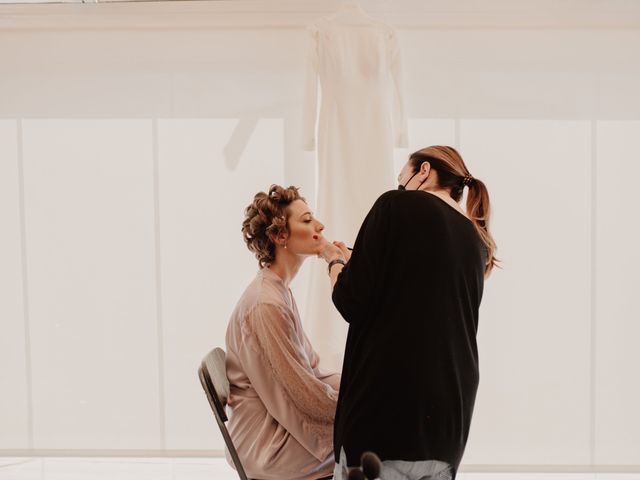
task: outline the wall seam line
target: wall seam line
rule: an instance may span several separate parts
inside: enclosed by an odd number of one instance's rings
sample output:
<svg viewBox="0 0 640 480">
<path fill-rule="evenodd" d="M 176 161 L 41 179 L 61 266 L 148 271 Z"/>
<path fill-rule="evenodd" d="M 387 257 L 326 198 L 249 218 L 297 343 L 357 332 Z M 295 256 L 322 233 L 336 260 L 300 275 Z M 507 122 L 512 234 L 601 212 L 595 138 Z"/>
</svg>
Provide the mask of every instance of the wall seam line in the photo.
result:
<svg viewBox="0 0 640 480">
<path fill-rule="evenodd" d="M 33 387 L 32 364 L 32 356 L 31 352 L 29 295 L 27 243 L 26 236 L 25 182 L 24 177 L 23 125 L 21 119 L 17 119 L 16 128 L 17 155 L 18 171 L 20 233 L 21 249 L 22 287 L 24 328 L 26 390 L 27 400 L 27 412 L 28 446 L 29 450 L 34 450 L 33 403 Z"/>
<path fill-rule="evenodd" d="M 155 268 L 156 314 L 158 342 L 158 377 L 159 399 L 159 418 L 160 440 L 161 449 L 166 450 L 166 433 L 165 414 L 166 404 L 165 400 L 164 369 L 163 321 L 162 300 L 162 271 L 160 229 L 159 173 L 158 132 L 158 121 L 155 117 L 152 121 L 152 147 L 153 169 L 154 224 Z"/>
<path fill-rule="evenodd" d="M 590 288 L 591 292 L 590 311 L 590 374 L 591 378 L 590 391 L 590 461 L 591 465 L 596 465 L 596 387 L 597 377 L 596 373 L 597 359 L 597 251 L 598 244 L 597 241 L 597 230 L 598 226 L 597 207 L 598 184 L 597 179 L 597 121 L 592 119 L 591 124 L 591 271 Z"/>
</svg>

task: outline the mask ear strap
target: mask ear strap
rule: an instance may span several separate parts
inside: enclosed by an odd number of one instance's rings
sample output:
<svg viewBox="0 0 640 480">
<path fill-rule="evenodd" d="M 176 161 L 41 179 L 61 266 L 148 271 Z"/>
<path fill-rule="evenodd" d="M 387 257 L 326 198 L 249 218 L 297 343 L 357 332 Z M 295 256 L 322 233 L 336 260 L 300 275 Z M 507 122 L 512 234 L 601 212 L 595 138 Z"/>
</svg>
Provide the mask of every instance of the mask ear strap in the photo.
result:
<svg viewBox="0 0 640 480">
<path fill-rule="evenodd" d="M 420 184 L 416 189 L 417 190 L 419 190 L 422 185 L 423 184 L 428 180 L 429 174 L 427 174 L 427 176 Z M 417 170 L 419 171 L 415 173 L 419 173 L 420 170 Z"/>
<path fill-rule="evenodd" d="M 426 180 L 422 180 L 424 181 L 420 183 L 420 185 L 415 189 L 418 190 L 419 190 L 422 185 L 423 184 L 427 181 L 428 177 L 426 178 L 424 179 Z"/>
<path fill-rule="evenodd" d="M 406 190 L 406 187 L 411 180 L 419 173 L 419 171 L 415 173 L 414 173 L 406 183 L 402 186 L 402 190 Z"/>
</svg>

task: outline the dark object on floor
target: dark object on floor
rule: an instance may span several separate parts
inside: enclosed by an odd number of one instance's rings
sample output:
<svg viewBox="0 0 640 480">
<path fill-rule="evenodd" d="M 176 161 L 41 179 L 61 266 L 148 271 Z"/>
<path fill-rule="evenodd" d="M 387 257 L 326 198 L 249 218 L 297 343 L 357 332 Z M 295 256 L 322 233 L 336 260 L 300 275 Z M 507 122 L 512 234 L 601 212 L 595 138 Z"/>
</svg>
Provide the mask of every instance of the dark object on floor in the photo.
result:
<svg viewBox="0 0 640 480">
<path fill-rule="evenodd" d="M 351 470 L 348 475 L 348 479 L 346 480 L 365 480 L 365 476 L 363 472 L 358 468 L 357 467 L 352 469 Z"/>
<path fill-rule="evenodd" d="M 361 463 L 363 472 L 367 479 L 371 480 L 379 478 L 380 474 L 381 466 L 381 462 L 379 458 L 375 453 L 371 452 L 364 452 L 361 457 Z"/>
</svg>

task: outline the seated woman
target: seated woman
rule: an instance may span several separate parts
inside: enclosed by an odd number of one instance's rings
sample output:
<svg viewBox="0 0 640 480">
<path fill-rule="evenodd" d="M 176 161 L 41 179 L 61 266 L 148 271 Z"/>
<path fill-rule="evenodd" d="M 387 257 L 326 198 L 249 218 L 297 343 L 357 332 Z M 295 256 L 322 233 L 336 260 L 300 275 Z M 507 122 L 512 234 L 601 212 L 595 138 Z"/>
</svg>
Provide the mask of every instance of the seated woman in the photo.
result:
<svg viewBox="0 0 640 480">
<path fill-rule="evenodd" d="M 312 214 L 295 187 L 284 188 L 273 184 L 268 193 L 259 192 L 246 210 L 242 230 L 247 247 L 257 256 L 260 269 L 241 297 L 231 317 L 226 334 L 227 370 L 230 386 L 228 429 L 248 477 L 269 480 L 305 480 L 330 476 L 334 469 L 333 448 L 333 426 L 340 375 L 323 373 L 319 368 L 319 359 L 302 328 L 296 304 L 289 286 L 306 257 L 318 255 L 327 242 L 322 235 L 323 226 Z"/>
</svg>

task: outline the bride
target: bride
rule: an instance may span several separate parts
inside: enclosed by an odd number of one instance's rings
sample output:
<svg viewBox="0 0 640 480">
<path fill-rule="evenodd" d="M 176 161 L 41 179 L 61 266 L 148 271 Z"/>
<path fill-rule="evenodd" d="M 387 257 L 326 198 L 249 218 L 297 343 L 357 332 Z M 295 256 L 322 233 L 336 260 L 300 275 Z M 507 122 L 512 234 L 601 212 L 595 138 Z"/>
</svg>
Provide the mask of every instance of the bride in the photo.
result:
<svg viewBox="0 0 640 480">
<path fill-rule="evenodd" d="M 319 359 L 302 327 L 296 303 L 289 286 L 306 258 L 318 255 L 327 241 L 322 234 L 324 227 L 312 214 L 297 188 L 272 185 L 268 193 L 259 191 L 246 209 L 242 232 L 248 248 L 257 258 L 260 269 L 241 297 L 229 321 L 226 336 L 227 363 L 226 368 L 230 386 L 228 429 L 248 476 L 268 480 L 304 480 L 330 476 L 334 469 L 333 446 L 333 425 L 340 380 L 340 374 L 322 372 L 319 367 Z"/>
</svg>

